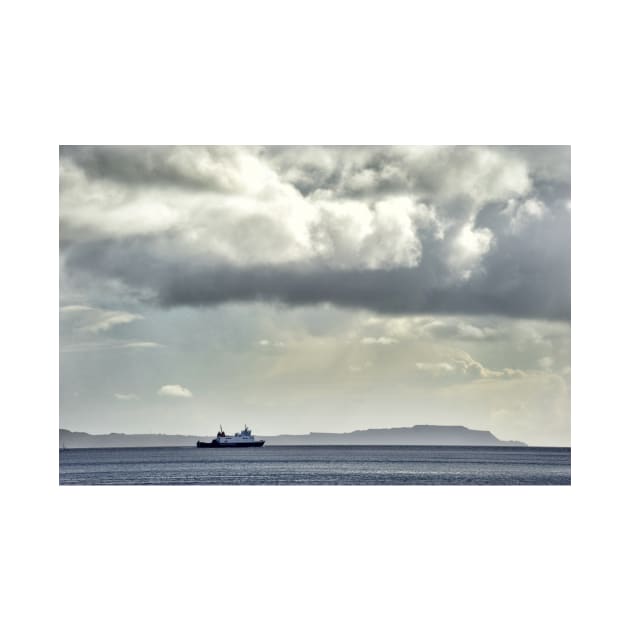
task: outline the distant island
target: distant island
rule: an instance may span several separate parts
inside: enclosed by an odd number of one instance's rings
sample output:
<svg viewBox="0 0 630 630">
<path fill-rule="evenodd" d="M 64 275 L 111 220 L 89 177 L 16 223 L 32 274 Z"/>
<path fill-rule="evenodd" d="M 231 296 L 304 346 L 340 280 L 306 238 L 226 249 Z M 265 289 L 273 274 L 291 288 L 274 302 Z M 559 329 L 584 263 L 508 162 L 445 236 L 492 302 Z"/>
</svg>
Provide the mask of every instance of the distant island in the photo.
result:
<svg viewBox="0 0 630 630">
<path fill-rule="evenodd" d="M 497 439 L 490 431 L 470 429 L 462 426 L 417 425 L 408 427 L 356 430 L 344 433 L 325 433 L 315 432 L 299 435 L 256 436 L 266 441 L 266 445 L 272 446 L 297 445 L 421 445 L 466 446 L 493 446 L 524 447 L 528 445 L 519 441 L 505 441 Z M 158 447 L 171 446 L 194 446 L 198 440 L 210 441 L 214 436 L 151 434 L 126 434 L 122 433 L 92 434 L 59 429 L 59 446 L 66 448 Z"/>
</svg>

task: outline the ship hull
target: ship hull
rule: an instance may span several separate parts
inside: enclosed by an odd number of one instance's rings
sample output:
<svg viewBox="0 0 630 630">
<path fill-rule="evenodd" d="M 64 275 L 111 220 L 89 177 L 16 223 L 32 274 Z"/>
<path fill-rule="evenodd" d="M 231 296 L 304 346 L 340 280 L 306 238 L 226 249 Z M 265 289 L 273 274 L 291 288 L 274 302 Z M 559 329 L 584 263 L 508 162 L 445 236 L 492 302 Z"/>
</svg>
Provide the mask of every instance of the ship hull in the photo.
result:
<svg viewBox="0 0 630 630">
<path fill-rule="evenodd" d="M 219 443 L 215 441 L 209 442 L 205 442 L 197 441 L 197 448 L 243 448 L 262 447 L 265 442 L 264 440 L 255 440 L 257 441 L 238 443 Z"/>
</svg>

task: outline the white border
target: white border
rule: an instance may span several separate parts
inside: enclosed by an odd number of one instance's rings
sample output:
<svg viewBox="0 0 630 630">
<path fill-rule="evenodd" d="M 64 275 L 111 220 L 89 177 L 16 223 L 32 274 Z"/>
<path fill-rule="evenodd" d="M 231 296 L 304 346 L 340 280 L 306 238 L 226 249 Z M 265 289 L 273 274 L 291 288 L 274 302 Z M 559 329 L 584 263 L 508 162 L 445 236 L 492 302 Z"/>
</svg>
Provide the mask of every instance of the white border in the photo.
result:
<svg viewBox="0 0 630 630">
<path fill-rule="evenodd" d="M 627 54 L 622 16 L 602 2 L 595 16 L 559 2 L 522 3 L 346 3 L 231 2 L 228 9 L 188 2 L 111 2 L 104 6 L 73 2 L 13 4 L 5 12 L 4 59 L 9 60 L 4 93 L 7 146 L 2 160 L 6 177 L 5 287 L 7 394 L 5 452 L 5 563 L 8 627 L 172 628 L 197 626 L 283 628 L 360 627 L 495 628 L 569 627 L 580 621 L 605 626 L 625 617 L 612 559 L 627 557 L 621 499 L 614 492 L 623 459 L 609 440 L 624 446 L 627 402 L 620 399 L 627 379 L 620 342 L 626 325 L 615 297 L 621 292 L 614 270 L 625 266 L 624 198 L 614 187 L 628 176 L 620 135 L 628 104 L 619 90 Z M 57 144 L 86 143 L 375 144 L 573 144 L 574 337 L 573 445 L 576 451 L 572 488 L 117 488 L 58 488 L 57 483 L 58 338 L 57 323 Z"/>
</svg>

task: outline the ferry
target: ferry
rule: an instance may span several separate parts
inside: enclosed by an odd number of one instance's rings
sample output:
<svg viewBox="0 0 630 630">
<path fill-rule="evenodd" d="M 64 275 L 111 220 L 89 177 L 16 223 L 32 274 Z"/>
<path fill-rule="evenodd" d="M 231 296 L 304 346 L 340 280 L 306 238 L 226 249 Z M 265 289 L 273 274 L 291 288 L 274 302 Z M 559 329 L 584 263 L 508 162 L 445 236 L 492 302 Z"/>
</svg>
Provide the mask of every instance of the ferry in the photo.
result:
<svg viewBox="0 0 630 630">
<path fill-rule="evenodd" d="M 256 440 L 252 434 L 250 429 L 245 424 L 245 428 L 240 432 L 236 433 L 232 436 L 226 435 L 221 426 L 216 438 L 209 442 L 197 441 L 197 448 L 212 448 L 257 447 L 262 447 L 265 442 L 264 440 Z"/>
</svg>

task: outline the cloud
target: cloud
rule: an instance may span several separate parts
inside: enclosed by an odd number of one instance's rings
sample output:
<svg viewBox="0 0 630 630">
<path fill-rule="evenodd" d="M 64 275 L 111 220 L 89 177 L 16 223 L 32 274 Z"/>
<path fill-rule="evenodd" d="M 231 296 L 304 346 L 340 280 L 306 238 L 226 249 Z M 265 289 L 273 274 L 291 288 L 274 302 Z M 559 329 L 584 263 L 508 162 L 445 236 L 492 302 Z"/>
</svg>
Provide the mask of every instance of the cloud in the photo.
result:
<svg viewBox="0 0 630 630">
<path fill-rule="evenodd" d="M 262 347 L 271 348 L 283 348 L 287 345 L 282 341 L 273 341 L 266 339 L 262 339 L 258 341 L 258 345 Z"/>
<path fill-rule="evenodd" d="M 162 149 L 138 148 L 138 156 L 131 148 L 75 149 L 69 148 L 61 153 L 61 222 L 64 242 L 91 242 L 106 239 L 129 239 L 153 237 L 152 245 L 172 260 L 182 256 L 196 257 L 208 263 L 240 267 L 294 263 L 353 269 L 386 268 L 415 265 L 421 246 L 414 226 L 415 206 L 410 200 L 391 200 L 370 204 L 360 201 L 327 197 L 305 198 L 253 153 L 236 149 L 208 150 L 199 147 Z M 186 185 L 192 179 L 197 182 L 206 181 L 205 189 L 191 192 Z M 220 170 L 225 181 L 219 187 L 211 174 Z M 131 170 L 129 176 L 124 178 L 124 164 Z M 116 151 L 121 155 L 120 164 L 115 163 Z M 160 180 L 169 184 L 166 191 Z"/>
<path fill-rule="evenodd" d="M 513 233 L 519 233 L 530 221 L 541 221 L 548 210 L 543 203 L 534 198 L 519 202 L 511 198 L 501 213 L 509 218 L 510 231 Z"/>
<path fill-rule="evenodd" d="M 494 328 L 490 326 L 483 326 L 463 321 L 452 321 L 430 320 L 419 327 L 419 335 L 439 339 L 455 339 L 469 341 L 478 341 L 497 338 L 500 333 Z"/>
<path fill-rule="evenodd" d="M 339 196 L 380 198 L 410 192 L 415 196 L 430 197 L 441 203 L 463 195 L 470 197 L 477 203 L 503 198 L 507 195 L 522 195 L 530 189 L 532 183 L 527 162 L 519 152 L 505 152 L 492 147 L 455 147 L 433 146 L 420 147 L 402 146 L 396 147 L 379 146 L 373 147 L 303 147 L 275 147 L 263 149 L 263 154 L 284 178 L 306 195 L 323 190 L 334 190 Z"/>
<path fill-rule="evenodd" d="M 390 337 L 381 336 L 377 338 L 373 337 L 365 337 L 361 339 L 361 343 L 367 345 L 390 345 L 398 343 L 398 340 Z"/>
<path fill-rule="evenodd" d="M 359 363 L 352 363 L 348 365 L 348 371 L 352 373 L 360 373 L 364 372 L 372 367 L 374 363 L 367 361 Z"/>
<path fill-rule="evenodd" d="M 80 292 L 113 282 L 132 294 L 161 306 L 206 305 L 238 301 L 277 301 L 292 305 L 329 303 L 393 314 L 419 313 L 498 314 L 512 317 L 570 319 L 570 164 L 568 147 L 66 147 L 60 153 L 60 215 L 63 281 Z M 124 323 L 122 312 L 101 327 Z"/>
<path fill-rule="evenodd" d="M 93 308 L 85 305 L 68 305 L 60 308 L 60 312 L 63 314 L 82 313 L 95 310 Z"/>
<path fill-rule="evenodd" d="M 117 400 L 126 401 L 133 400 L 137 400 L 140 398 L 135 394 L 131 393 L 127 394 L 123 393 L 115 393 L 114 396 Z"/>
<path fill-rule="evenodd" d="M 479 268 L 480 263 L 491 247 L 494 237 L 492 232 L 487 228 L 475 229 L 472 221 L 461 226 L 459 230 L 452 240 L 452 245 L 448 259 L 449 265 L 452 271 L 463 280 L 468 280 L 474 271 Z"/>
<path fill-rule="evenodd" d="M 498 370 L 488 369 L 479 362 L 474 359 L 467 353 L 460 351 L 455 353 L 450 361 L 416 362 L 415 366 L 417 370 L 435 377 L 447 376 L 462 377 L 469 379 L 507 379 L 520 378 L 525 376 L 525 372 L 521 370 L 509 368 L 505 368 Z"/>
<path fill-rule="evenodd" d="M 68 305 L 60 308 L 61 317 L 72 321 L 73 327 L 81 331 L 96 333 L 107 331 L 116 325 L 124 324 L 143 319 L 141 315 L 120 311 L 105 310 L 84 305 Z"/>
<path fill-rule="evenodd" d="M 69 341 L 62 338 L 60 352 L 82 352 L 125 349 L 129 348 L 136 349 L 147 349 L 164 347 L 163 345 L 155 342 L 139 341 L 122 342 L 119 340 L 107 338 L 105 339 L 91 340 Z"/>
<path fill-rule="evenodd" d="M 456 369 L 455 365 L 445 362 L 434 362 L 432 363 L 419 362 L 415 363 L 415 368 L 423 372 L 425 372 L 435 376 L 454 373 Z"/>
<path fill-rule="evenodd" d="M 169 385 L 164 385 L 160 387 L 157 393 L 160 397 L 161 396 L 180 398 L 189 398 L 193 396 L 191 391 L 185 387 L 181 385 L 177 384 L 171 384 Z"/>
<path fill-rule="evenodd" d="M 470 318 L 462 319 L 456 316 L 442 316 L 438 317 L 428 316 L 402 316 L 394 317 L 372 316 L 362 320 L 361 325 L 365 331 L 371 332 L 373 337 L 380 336 L 389 336 L 402 340 L 410 341 L 416 339 L 442 339 L 466 341 L 474 341 L 495 340 L 507 337 L 506 321 L 494 321 L 487 318 Z"/>
<path fill-rule="evenodd" d="M 421 258 L 421 242 L 416 229 L 417 212 L 413 203 L 409 198 L 401 197 L 375 203 L 372 207 L 361 201 L 330 201 L 324 200 L 316 204 L 320 211 L 318 219 L 309 227 L 314 258 L 326 261 L 326 266 L 342 269 L 383 269 L 415 266 Z"/>
<path fill-rule="evenodd" d="M 264 186 L 267 173 L 254 157 L 236 147 L 208 147 L 110 146 L 92 147 L 86 146 L 60 147 L 60 158 L 63 182 L 84 177 L 106 184 L 112 183 L 138 187 L 155 185 L 160 188 L 189 188 L 195 191 L 205 190 L 236 193 L 248 190 L 258 190 Z"/>
</svg>

